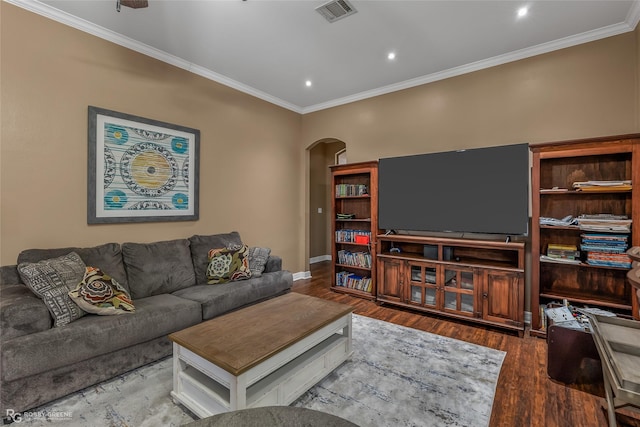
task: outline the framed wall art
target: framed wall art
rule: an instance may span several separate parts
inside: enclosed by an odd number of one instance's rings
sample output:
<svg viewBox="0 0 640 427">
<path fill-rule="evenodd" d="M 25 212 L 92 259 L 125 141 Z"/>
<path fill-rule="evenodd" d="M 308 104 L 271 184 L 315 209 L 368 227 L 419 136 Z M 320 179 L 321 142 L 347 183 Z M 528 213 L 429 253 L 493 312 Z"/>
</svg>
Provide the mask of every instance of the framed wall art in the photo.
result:
<svg viewBox="0 0 640 427">
<path fill-rule="evenodd" d="M 199 130 L 95 107 L 88 106 L 88 224 L 135 222 L 170 221 L 190 221 L 199 219 Z"/>
</svg>

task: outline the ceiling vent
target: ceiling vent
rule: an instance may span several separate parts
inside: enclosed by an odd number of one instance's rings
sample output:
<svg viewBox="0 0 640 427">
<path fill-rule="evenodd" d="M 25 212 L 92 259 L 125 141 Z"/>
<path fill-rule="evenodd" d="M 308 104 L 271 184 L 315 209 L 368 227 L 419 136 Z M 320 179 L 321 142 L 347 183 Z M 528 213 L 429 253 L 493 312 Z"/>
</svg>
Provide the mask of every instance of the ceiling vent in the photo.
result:
<svg viewBox="0 0 640 427">
<path fill-rule="evenodd" d="M 314 9 L 323 16 L 326 20 L 330 22 L 334 22 L 340 19 L 344 18 L 357 12 L 357 10 L 346 0 L 335 0 L 324 4 Z"/>
</svg>

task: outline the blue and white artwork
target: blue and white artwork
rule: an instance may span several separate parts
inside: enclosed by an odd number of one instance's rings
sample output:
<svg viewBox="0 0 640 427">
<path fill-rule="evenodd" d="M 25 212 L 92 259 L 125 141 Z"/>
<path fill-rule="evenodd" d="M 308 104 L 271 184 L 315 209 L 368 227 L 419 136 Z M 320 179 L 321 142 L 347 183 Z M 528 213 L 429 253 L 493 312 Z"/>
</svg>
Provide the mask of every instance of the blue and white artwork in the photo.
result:
<svg viewBox="0 0 640 427">
<path fill-rule="evenodd" d="M 197 219 L 197 195 L 193 184 L 197 181 L 196 170 L 191 166 L 197 163 L 196 155 L 197 133 L 184 130 L 164 127 L 107 115 L 97 114 L 95 123 L 96 131 L 95 210 L 96 218 L 120 218 L 122 222 L 127 220 L 156 220 Z M 99 220 L 95 222 L 117 222 Z"/>
</svg>

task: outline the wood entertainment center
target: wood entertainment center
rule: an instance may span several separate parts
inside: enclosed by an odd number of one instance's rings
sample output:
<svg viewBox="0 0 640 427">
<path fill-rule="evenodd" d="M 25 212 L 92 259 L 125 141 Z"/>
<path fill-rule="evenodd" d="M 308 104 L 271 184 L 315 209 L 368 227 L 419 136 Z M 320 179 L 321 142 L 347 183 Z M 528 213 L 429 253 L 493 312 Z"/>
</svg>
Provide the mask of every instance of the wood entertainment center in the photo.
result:
<svg viewBox="0 0 640 427">
<path fill-rule="evenodd" d="M 640 245 L 640 198 L 634 184 L 640 181 L 640 134 L 634 134 L 529 145 L 531 157 L 530 306 L 532 317 L 530 334 L 538 336 L 546 336 L 544 309 L 548 304 L 569 303 L 578 307 L 600 308 L 624 317 L 640 319 L 640 291 L 636 292 L 627 281 L 630 263 L 625 262 L 623 250 Z M 521 335 L 524 331 L 525 271 L 525 243 L 519 239 L 515 242 L 442 237 L 412 234 L 383 234 L 379 226 L 400 230 L 404 227 L 390 227 L 384 208 L 379 218 L 378 206 L 379 190 L 384 189 L 388 172 L 382 160 L 331 167 L 334 192 L 332 200 L 333 264 L 332 289 L 383 303 L 514 330 Z M 421 188 L 407 186 L 406 193 L 419 193 Z M 386 202 L 382 207 L 398 209 L 397 205 Z M 629 225 L 620 230 L 618 221 Z M 400 192 L 406 189 L 400 186 L 392 188 Z M 430 216 L 428 209 L 422 216 Z M 352 237 L 350 233 L 364 236 Z"/>
<path fill-rule="evenodd" d="M 377 301 L 395 305 L 514 330 L 522 336 L 524 329 L 524 279 L 525 243 L 481 240 L 426 237 L 411 235 L 378 235 L 377 240 Z"/>
</svg>

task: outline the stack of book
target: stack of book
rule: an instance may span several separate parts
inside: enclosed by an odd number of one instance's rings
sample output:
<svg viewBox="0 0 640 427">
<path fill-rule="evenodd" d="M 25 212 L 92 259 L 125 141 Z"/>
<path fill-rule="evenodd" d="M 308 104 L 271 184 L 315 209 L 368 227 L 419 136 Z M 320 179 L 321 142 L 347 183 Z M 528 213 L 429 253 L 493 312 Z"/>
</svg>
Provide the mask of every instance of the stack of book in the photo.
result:
<svg viewBox="0 0 640 427">
<path fill-rule="evenodd" d="M 372 260 L 371 254 L 367 252 L 352 252 L 344 250 L 340 250 L 338 253 L 338 263 L 344 265 L 348 265 L 363 268 L 371 268 Z"/>
<path fill-rule="evenodd" d="M 547 248 L 547 256 L 554 258 L 559 258 L 564 259 L 575 260 L 580 258 L 580 252 L 576 245 L 570 245 L 550 243 Z"/>
<path fill-rule="evenodd" d="M 344 287 L 352 289 L 360 290 L 366 292 L 371 292 L 372 288 L 372 282 L 370 277 L 364 277 L 356 275 L 356 274 L 344 271 L 336 273 L 336 285 L 340 287 Z"/>
<path fill-rule="evenodd" d="M 626 268 L 631 268 L 631 259 L 626 253 L 628 246 L 628 234 L 583 233 L 582 236 L 581 250 L 587 252 L 586 262 L 591 265 Z"/>
<path fill-rule="evenodd" d="M 555 243 L 549 243 L 547 247 L 547 251 L 546 255 L 541 255 L 540 258 L 541 261 L 551 262 L 555 262 L 573 264 L 580 264 L 580 252 L 576 245 L 559 244 Z"/>
<path fill-rule="evenodd" d="M 336 197 L 348 197 L 368 195 L 368 189 L 366 185 L 362 184 L 337 184 L 335 187 L 335 193 Z"/>
</svg>

